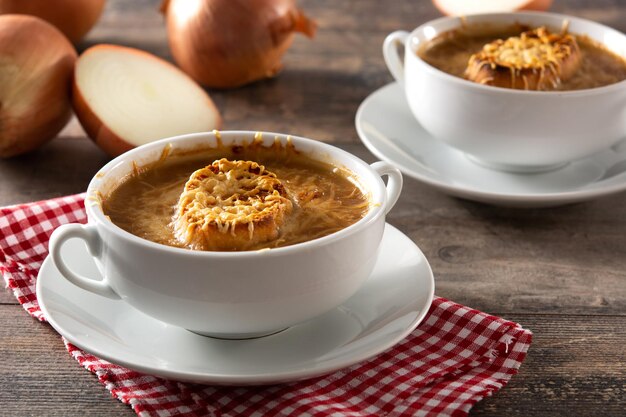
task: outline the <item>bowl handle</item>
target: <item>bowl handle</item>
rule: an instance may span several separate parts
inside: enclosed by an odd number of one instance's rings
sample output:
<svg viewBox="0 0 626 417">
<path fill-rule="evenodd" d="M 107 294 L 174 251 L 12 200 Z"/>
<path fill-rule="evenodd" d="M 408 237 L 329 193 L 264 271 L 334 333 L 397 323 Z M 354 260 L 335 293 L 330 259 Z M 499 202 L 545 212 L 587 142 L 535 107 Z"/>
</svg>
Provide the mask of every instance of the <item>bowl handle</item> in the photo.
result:
<svg viewBox="0 0 626 417">
<path fill-rule="evenodd" d="M 106 279 L 96 280 L 77 274 L 68 268 L 61 254 L 61 248 L 66 241 L 72 238 L 77 238 L 82 239 L 86 243 L 90 253 L 93 257 L 97 257 L 100 252 L 102 245 L 101 239 L 94 226 L 90 225 L 72 224 L 67 224 L 59 227 L 52 233 L 50 240 L 50 251 L 54 264 L 63 276 L 69 281 L 75 285 L 87 291 L 112 299 L 119 299 L 121 298 L 110 286 Z"/>
<path fill-rule="evenodd" d="M 406 41 L 409 35 L 408 31 L 396 31 L 391 33 L 385 38 L 382 49 L 385 62 L 390 72 L 397 82 L 402 84 L 404 81 L 404 59 L 399 52 L 398 47 L 400 45 L 406 46 Z"/>
<path fill-rule="evenodd" d="M 386 187 L 386 197 L 384 205 L 385 213 L 386 214 L 391 210 L 396 203 L 400 195 L 403 182 L 403 178 L 399 169 L 387 162 L 380 161 L 369 165 L 381 176 L 387 175 L 388 179 Z"/>
</svg>

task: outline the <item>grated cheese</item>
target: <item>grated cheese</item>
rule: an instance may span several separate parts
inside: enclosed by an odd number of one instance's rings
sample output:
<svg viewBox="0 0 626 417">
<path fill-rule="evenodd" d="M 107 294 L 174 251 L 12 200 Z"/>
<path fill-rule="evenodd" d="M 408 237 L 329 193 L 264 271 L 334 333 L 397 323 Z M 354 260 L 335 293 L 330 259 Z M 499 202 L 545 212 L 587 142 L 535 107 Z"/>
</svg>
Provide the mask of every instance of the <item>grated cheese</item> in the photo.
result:
<svg viewBox="0 0 626 417">
<path fill-rule="evenodd" d="M 517 36 L 496 40 L 483 46 L 482 50 L 470 57 L 466 73 L 468 79 L 484 84 L 512 88 L 544 90 L 557 87 L 560 82 L 570 76 L 578 65 L 579 57 L 579 49 L 575 38 L 571 35 L 566 33 L 558 34 L 550 33 L 546 27 L 542 27 L 524 32 Z M 505 80 L 497 74 L 505 71 L 509 74 L 510 80 Z"/>
<path fill-rule="evenodd" d="M 260 242 L 274 238 L 286 214 L 290 214 L 293 204 L 286 196 L 285 188 L 275 174 L 266 170 L 264 166 L 252 161 L 232 161 L 224 158 L 194 172 L 186 183 L 177 205 L 174 220 L 174 227 L 177 239 L 187 245 L 201 249 L 213 247 L 212 239 L 218 245 L 225 240 L 231 244 L 233 240 L 248 239 L 245 243 Z M 230 234 L 233 239 L 215 235 L 215 231 L 221 234 Z"/>
</svg>

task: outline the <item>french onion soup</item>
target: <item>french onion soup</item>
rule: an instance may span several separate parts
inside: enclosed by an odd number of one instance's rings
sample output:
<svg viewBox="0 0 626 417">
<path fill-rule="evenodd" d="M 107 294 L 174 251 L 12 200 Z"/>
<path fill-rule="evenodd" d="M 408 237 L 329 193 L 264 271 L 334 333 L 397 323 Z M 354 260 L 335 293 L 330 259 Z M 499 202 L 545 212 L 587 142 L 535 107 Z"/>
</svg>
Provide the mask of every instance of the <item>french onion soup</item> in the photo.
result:
<svg viewBox="0 0 626 417">
<path fill-rule="evenodd" d="M 328 235 L 355 223 L 365 215 L 370 205 L 368 197 L 361 190 L 352 173 L 345 169 L 309 157 L 297 151 L 288 143 L 285 147 L 277 142 L 271 147 L 262 146 L 261 141 L 255 140 L 253 144 L 205 149 L 183 155 L 172 155 L 146 167 L 140 168 L 126 178 L 107 196 L 103 198 L 102 209 L 113 223 L 132 234 L 151 241 L 171 246 L 196 250 L 223 251 L 254 250 L 287 246 Z"/>
<path fill-rule="evenodd" d="M 525 90 L 558 91 L 587 89 L 609 85 L 626 79 L 626 61 L 603 46 L 586 36 L 569 33 L 566 26 L 557 32 L 544 27 L 532 28 L 519 24 L 507 27 L 467 26 L 441 34 L 420 48 L 418 54 L 425 62 L 446 73 L 485 85 Z"/>
</svg>

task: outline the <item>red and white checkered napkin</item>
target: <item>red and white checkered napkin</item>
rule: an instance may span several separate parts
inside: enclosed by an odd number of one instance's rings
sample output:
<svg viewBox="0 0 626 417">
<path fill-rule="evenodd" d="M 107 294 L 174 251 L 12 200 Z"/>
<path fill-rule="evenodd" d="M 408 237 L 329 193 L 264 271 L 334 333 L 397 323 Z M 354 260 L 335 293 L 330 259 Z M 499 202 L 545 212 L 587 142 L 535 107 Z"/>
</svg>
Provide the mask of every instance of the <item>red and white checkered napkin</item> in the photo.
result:
<svg viewBox="0 0 626 417">
<path fill-rule="evenodd" d="M 282 385 L 251 387 L 220 387 L 176 382 L 138 373 L 97 358 L 66 342 L 69 352 L 83 366 L 96 374 L 113 396 L 130 405 L 141 416 L 288 416 L 424 416 L 428 415 L 465 416 L 473 404 L 501 388 L 517 371 L 523 361 L 531 341 L 532 334 L 515 323 L 474 310 L 441 298 L 435 298 L 428 315 L 419 327 L 401 343 L 372 359 L 326 376 L 310 380 Z M 0 209 L 0 271 L 19 301 L 30 314 L 40 320 L 45 321 L 36 299 L 35 288 L 37 273 L 47 253 L 48 236 L 60 224 L 71 222 L 86 222 L 82 194 Z"/>
</svg>

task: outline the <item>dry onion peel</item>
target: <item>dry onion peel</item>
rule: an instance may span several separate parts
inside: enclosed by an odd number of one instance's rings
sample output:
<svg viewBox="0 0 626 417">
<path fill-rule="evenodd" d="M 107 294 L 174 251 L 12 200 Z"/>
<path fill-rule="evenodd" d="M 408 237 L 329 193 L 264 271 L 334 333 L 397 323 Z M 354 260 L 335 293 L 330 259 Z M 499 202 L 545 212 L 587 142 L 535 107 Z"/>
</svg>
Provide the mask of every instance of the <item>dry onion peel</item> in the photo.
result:
<svg viewBox="0 0 626 417">
<path fill-rule="evenodd" d="M 164 0 L 161 9 L 166 18 L 169 45 L 174 58 L 178 65 L 193 78 L 207 87 L 220 88 L 234 88 L 258 80 L 275 76 L 282 68 L 281 59 L 291 44 L 295 33 L 300 32 L 312 38 L 316 30 L 316 24 L 306 17 L 296 5 L 295 0 Z"/>
<path fill-rule="evenodd" d="M 0 14 L 26 14 L 36 16 L 47 21 L 62 31 L 73 43 L 77 43 L 96 23 L 102 12 L 105 4 L 105 0 L 0 0 Z"/>
<path fill-rule="evenodd" d="M 553 0 L 433 0 L 434 5 L 439 9 L 441 13 L 451 16 L 461 16 L 473 14 L 499 12 L 509 12 L 525 10 L 529 10 L 546 11 L 551 5 Z"/>
<path fill-rule="evenodd" d="M 72 72 L 76 58 L 76 53 L 72 45 L 60 31 L 50 24 L 36 17 L 24 15 L 1 15 L 0 20 L 0 157 L 8 157 L 17 155 L 33 150 L 52 138 L 65 126 L 71 115 L 69 95 Z"/>
<path fill-rule="evenodd" d="M 76 115 L 90 138 L 109 155 L 116 156 L 137 146 L 156 140 L 182 134 L 209 131 L 220 128 L 222 120 L 219 112 L 208 94 L 187 75 L 169 62 L 141 50 L 113 45 L 97 45 L 85 51 L 79 58 L 75 67 L 73 90 L 73 104 Z"/>
</svg>

